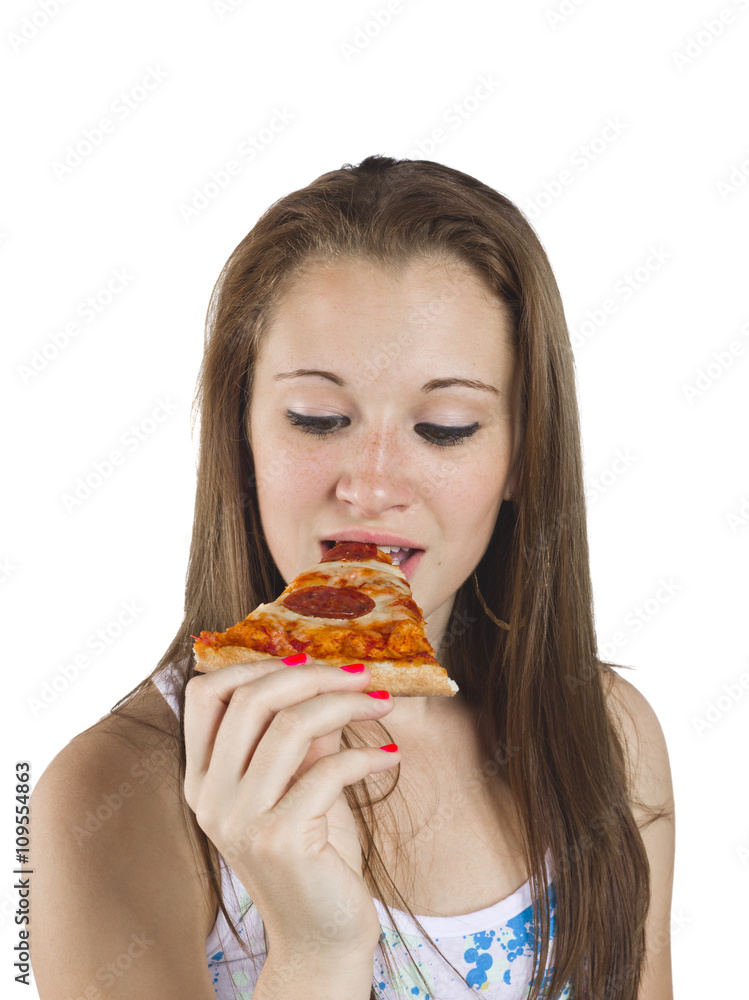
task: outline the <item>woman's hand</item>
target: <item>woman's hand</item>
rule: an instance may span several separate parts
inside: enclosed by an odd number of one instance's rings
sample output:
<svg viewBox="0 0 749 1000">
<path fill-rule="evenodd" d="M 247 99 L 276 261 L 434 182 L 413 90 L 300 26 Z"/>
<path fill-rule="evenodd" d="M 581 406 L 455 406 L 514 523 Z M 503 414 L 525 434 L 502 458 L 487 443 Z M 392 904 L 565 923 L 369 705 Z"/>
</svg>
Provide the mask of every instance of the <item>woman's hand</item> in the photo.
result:
<svg viewBox="0 0 749 1000">
<path fill-rule="evenodd" d="M 371 960 L 380 935 L 378 915 L 362 873 L 362 853 L 355 820 L 343 791 L 345 786 L 398 764 L 400 755 L 376 747 L 339 750 L 342 728 L 350 722 L 381 719 L 392 710 L 392 698 L 373 698 L 363 693 L 372 676 L 366 667 L 358 674 L 326 665 L 287 666 L 282 660 L 270 659 L 229 667 L 191 679 L 186 688 L 185 723 L 186 755 L 185 797 L 199 824 L 243 882 L 265 925 L 273 955 L 304 961 L 318 954 Z"/>
</svg>

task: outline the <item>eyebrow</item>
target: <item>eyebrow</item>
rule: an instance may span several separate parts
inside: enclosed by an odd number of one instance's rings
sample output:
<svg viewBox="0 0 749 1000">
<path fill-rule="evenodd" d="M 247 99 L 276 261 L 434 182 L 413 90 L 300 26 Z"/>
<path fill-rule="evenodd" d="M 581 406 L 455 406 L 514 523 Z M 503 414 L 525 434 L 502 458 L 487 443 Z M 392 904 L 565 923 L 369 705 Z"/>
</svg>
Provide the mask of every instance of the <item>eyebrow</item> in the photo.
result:
<svg viewBox="0 0 749 1000">
<path fill-rule="evenodd" d="M 455 386 L 475 389 L 492 393 L 497 396 L 501 395 L 500 390 L 493 386 L 478 380 L 459 377 L 431 379 L 423 385 L 421 391 L 427 393 L 439 389 Z M 345 389 L 347 383 L 339 376 L 328 371 L 305 369 L 298 369 L 293 371 L 279 373 L 274 376 L 274 380 L 283 380 L 309 376 L 315 376 L 322 377 Z"/>
</svg>

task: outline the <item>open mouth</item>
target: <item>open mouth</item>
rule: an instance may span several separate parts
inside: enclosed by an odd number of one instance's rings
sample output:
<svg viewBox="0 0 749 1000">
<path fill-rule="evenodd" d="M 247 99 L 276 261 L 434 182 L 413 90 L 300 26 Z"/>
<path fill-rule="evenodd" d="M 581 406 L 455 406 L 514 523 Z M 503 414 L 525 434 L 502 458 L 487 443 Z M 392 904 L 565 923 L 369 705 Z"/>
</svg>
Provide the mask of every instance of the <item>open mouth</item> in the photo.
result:
<svg viewBox="0 0 749 1000">
<path fill-rule="evenodd" d="M 406 563 L 415 555 L 424 552 L 420 549 L 414 549 L 377 544 L 378 549 L 390 555 L 393 564 L 402 567 Z M 334 545 L 338 544 L 338 541 L 326 540 L 323 543 L 325 551 L 329 551 Z"/>
</svg>

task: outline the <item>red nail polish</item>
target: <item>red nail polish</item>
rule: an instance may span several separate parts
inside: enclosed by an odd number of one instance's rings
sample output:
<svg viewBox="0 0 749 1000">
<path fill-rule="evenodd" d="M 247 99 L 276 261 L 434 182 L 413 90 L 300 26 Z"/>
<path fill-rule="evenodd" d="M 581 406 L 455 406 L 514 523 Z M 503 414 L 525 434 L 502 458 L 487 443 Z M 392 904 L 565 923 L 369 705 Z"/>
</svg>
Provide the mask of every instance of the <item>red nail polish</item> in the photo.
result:
<svg viewBox="0 0 749 1000">
<path fill-rule="evenodd" d="M 380 749 L 389 752 L 395 752 L 398 750 L 398 746 L 395 744 L 389 744 L 381 747 Z"/>
<path fill-rule="evenodd" d="M 364 668 L 364 664 L 357 663 L 340 667 L 343 670 L 352 673 L 358 673 L 363 672 Z"/>
<path fill-rule="evenodd" d="M 390 697 L 389 693 L 383 690 L 379 690 L 381 691 L 365 692 L 371 697 L 381 699 L 386 699 Z"/>
<path fill-rule="evenodd" d="M 307 658 L 306 654 L 303 652 L 297 654 L 293 654 L 285 658 L 281 661 L 288 665 L 293 665 L 302 664 L 306 662 Z"/>
</svg>

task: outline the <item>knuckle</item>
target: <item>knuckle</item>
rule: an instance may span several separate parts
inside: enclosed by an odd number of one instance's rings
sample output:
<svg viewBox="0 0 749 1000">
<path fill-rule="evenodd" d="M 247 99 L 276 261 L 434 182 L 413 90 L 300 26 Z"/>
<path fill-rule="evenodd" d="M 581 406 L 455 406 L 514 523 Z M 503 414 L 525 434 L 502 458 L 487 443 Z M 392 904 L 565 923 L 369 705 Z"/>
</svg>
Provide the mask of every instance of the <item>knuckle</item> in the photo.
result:
<svg viewBox="0 0 749 1000">
<path fill-rule="evenodd" d="M 258 693 L 251 687 L 249 683 L 244 683 L 237 687 L 232 694 L 231 701 L 243 706 L 258 699 Z"/>
<path fill-rule="evenodd" d="M 321 786 L 327 784 L 337 776 L 337 769 L 334 763 L 331 762 L 332 757 L 337 755 L 328 754 L 320 757 L 310 766 L 303 777 L 305 786 L 310 790 L 315 791 L 319 790 Z"/>
<path fill-rule="evenodd" d="M 314 689 L 319 689 L 324 687 L 328 678 L 329 674 L 331 668 L 318 663 L 315 663 L 308 666 L 303 666 L 304 676 Z"/>
<path fill-rule="evenodd" d="M 195 703 L 205 696 L 206 688 L 206 683 L 209 679 L 209 675 L 198 674 L 190 678 L 185 686 L 185 700 L 186 706 Z"/>
<path fill-rule="evenodd" d="M 297 705 L 283 707 L 276 713 L 273 724 L 280 728 L 284 732 L 296 732 L 299 730 L 301 723 L 300 711 Z"/>
<path fill-rule="evenodd" d="M 308 780 L 310 785 L 319 786 L 334 782 L 338 784 L 345 784 L 348 777 L 351 773 L 361 770 L 361 762 L 357 768 L 357 759 L 360 763 L 363 759 L 357 756 L 357 751 L 346 750 L 321 756 L 308 771 Z"/>
<path fill-rule="evenodd" d="M 208 833 L 210 832 L 215 833 L 217 829 L 216 816 L 214 811 L 206 800 L 205 796 L 199 795 L 192 808 L 197 822 L 201 829 Z"/>
<path fill-rule="evenodd" d="M 342 752 L 321 755 L 315 762 L 313 766 L 316 775 L 323 777 L 329 775 L 336 774 L 341 770 L 342 756 Z"/>
</svg>

